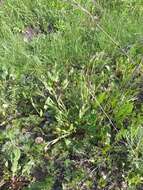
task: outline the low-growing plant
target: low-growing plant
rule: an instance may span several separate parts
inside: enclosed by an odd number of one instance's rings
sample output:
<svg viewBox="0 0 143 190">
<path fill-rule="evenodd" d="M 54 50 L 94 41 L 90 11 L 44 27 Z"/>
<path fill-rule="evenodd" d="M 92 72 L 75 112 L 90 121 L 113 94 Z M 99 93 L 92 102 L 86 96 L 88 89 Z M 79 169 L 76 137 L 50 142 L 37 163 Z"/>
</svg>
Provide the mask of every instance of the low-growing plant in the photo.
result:
<svg viewBox="0 0 143 190">
<path fill-rule="evenodd" d="M 4 0 L 0 2 L 0 20 L 1 24 L 0 31 L 0 121 L 0 189 L 6 190 L 10 189 L 15 190 L 27 189 L 46 190 L 69 190 L 122 189 L 142 189 L 143 178 L 142 167 L 142 132 L 142 102 L 143 98 L 142 87 L 142 20 L 143 12 L 141 0 L 131 1 L 93 1 L 87 0 L 53 1 L 39 0 L 35 1 L 21 0 L 10 1 Z"/>
</svg>

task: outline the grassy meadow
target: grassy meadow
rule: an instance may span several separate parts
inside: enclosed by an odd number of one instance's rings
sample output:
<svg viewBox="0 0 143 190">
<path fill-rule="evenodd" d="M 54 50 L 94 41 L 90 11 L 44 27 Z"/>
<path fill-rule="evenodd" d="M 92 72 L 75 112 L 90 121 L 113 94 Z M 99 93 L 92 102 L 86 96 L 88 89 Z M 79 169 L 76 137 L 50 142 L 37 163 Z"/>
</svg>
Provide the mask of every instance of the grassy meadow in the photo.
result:
<svg viewBox="0 0 143 190">
<path fill-rule="evenodd" d="M 124 190 L 143 190 L 143 65 L 143 0 L 137 0 L 16 0 L 0 0 L 0 190 Z"/>
</svg>

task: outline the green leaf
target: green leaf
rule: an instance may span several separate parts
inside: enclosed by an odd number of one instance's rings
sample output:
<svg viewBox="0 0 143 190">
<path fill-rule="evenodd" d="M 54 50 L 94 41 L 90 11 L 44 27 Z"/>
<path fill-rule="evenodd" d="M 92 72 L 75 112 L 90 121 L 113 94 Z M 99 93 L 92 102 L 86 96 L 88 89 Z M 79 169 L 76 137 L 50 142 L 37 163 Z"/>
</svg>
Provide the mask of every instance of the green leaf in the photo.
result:
<svg viewBox="0 0 143 190">
<path fill-rule="evenodd" d="M 127 116 L 131 114 L 133 109 L 133 103 L 129 102 L 126 103 L 120 106 L 118 110 L 116 110 L 117 114 L 116 112 L 116 118 L 119 119 L 123 119 Z"/>
<path fill-rule="evenodd" d="M 104 93 L 99 93 L 101 94 L 97 97 L 97 101 L 96 100 L 94 106 L 95 108 L 99 106 L 99 104 L 102 104 L 104 100 L 105 100 L 107 96 L 106 92 L 102 92 Z M 96 102 L 98 101 L 98 103 Z"/>
<path fill-rule="evenodd" d="M 21 154 L 21 152 L 19 148 L 16 147 L 15 146 L 11 156 L 11 161 L 12 165 L 11 170 L 14 176 L 17 172 L 18 170 L 18 162 L 20 158 Z"/>
</svg>

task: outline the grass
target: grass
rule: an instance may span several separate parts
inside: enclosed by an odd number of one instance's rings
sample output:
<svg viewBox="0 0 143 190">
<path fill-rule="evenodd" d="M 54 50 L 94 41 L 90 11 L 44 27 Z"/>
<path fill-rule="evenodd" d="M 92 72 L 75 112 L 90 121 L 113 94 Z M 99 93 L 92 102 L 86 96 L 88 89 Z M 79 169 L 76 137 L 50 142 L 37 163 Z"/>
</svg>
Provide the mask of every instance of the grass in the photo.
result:
<svg viewBox="0 0 143 190">
<path fill-rule="evenodd" d="M 33 1 L 23 0 L 3 0 L 0 6 L 0 89 L 0 189 L 27 190 L 71 190 L 118 189 L 142 189 L 143 177 L 142 132 L 143 117 L 142 113 L 143 109 L 142 104 L 143 99 L 142 82 L 142 57 L 143 43 L 142 39 L 143 33 L 142 19 L 143 13 L 143 4 L 141 0 L 131 1 L 95 1 L 86 0 L 72 1 L 40 0 Z"/>
</svg>

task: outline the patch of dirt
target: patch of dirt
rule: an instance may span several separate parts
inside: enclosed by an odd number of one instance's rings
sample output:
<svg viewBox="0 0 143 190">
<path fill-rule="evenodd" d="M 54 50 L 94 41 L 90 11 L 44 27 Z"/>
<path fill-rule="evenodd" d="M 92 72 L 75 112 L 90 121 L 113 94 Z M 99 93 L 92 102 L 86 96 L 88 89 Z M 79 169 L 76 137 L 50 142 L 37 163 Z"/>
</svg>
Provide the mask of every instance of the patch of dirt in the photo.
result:
<svg viewBox="0 0 143 190">
<path fill-rule="evenodd" d="M 34 37 L 38 36 L 41 32 L 39 28 L 40 27 L 36 27 L 28 26 L 28 28 L 27 26 L 23 32 L 22 32 L 24 40 L 25 41 L 31 41 Z"/>
<path fill-rule="evenodd" d="M 32 40 L 34 37 L 38 37 L 40 34 L 44 34 L 46 35 L 51 33 L 55 33 L 57 30 L 57 28 L 53 25 L 55 24 L 49 23 L 47 27 L 47 30 L 45 30 L 40 26 L 34 26 L 30 25 L 32 26 L 27 26 L 22 33 L 24 40 L 24 41 L 28 42 Z M 1 3 L 1 1 L 3 0 L 0 0 L 0 5 Z"/>
</svg>

